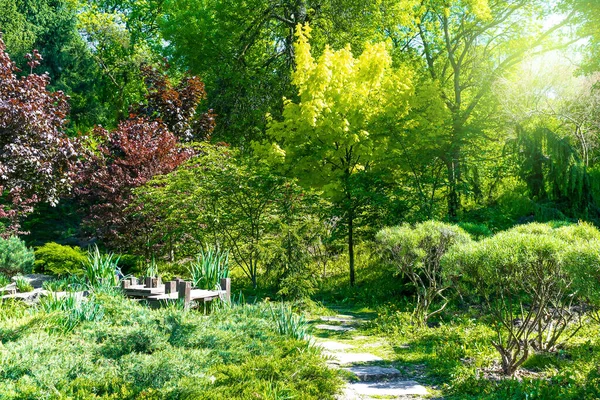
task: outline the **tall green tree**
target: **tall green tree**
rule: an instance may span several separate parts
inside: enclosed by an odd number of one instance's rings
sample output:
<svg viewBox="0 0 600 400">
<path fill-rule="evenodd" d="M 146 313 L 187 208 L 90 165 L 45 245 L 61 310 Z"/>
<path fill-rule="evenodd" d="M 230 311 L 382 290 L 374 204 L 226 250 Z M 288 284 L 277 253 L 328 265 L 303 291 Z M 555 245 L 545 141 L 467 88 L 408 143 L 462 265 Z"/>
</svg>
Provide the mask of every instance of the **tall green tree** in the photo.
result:
<svg viewBox="0 0 600 400">
<path fill-rule="evenodd" d="M 294 93 L 290 75 L 295 59 L 293 42 L 298 24 L 310 23 L 314 29 L 313 45 L 318 53 L 328 44 L 338 49 L 349 43 L 360 50 L 366 41 L 383 41 L 387 35 L 383 28 L 382 21 L 393 17 L 396 24 L 400 19 L 408 24 L 407 12 L 417 1 L 412 0 L 400 2 L 389 0 L 362 2 L 347 0 L 251 0 L 241 2 L 236 0 L 167 0 L 164 6 L 164 14 L 160 24 L 160 30 L 167 44 L 166 53 L 182 68 L 189 68 L 193 72 L 201 75 L 207 86 L 209 102 L 219 116 L 215 137 L 236 144 L 245 144 L 261 136 L 266 125 L 265 114 L 280 115 L 282 110 L 281 100 L 283 96 L 291 97 Z"/>
<path fill-rule="evenodd" d="M 458 218 L 462 205 L 462 196 L 474 188 L 466 172 L 469 166 L 468 151 L 475 143 L 488 141 L 485 132 L 486 123 L 493 111 L 489 104 L 493 99 L 493 90 L 498 80 L 526 57 L 566 46 L 577 39 L 562 39 L 560 35 L 562 28 L 573 22 L 575 13 L 571 12 L 560 21 L 548 27 L 532 22 L 534 16 L 543 16 L 551 11 L 545 1 L 462 1 L 452 2 L 431 0 L 423 2 L 419 9 L 415 32 L 404 37 L 409 44 L 403 46 L 418 55 L 418 59 L 423 63 L 425 72 L 439 87 L 438 96 L 445 104 L 449 112 L 447 132 L 439 137 L 435 144 L 441 151 L 442 160 L 445 166 L 447 192 L 446 196 L 448 217 L 454 220 Z"/>
<path fill-rule="evenodd" d="M 296 69 L 292 75 L 292 81 L 297 91 L 298 101 L 285 100 L 282 120 L 270 120 L 267 133 L 273 142 L 254 145 L 255 151 L 271 162 L 278 163 L 286 173 L 298 178 L 303 184 L 323 191 L 324 195 L 337 207 L 346 227 L 351 285 L 355 283 L 354 248 L 356 216 L 369 204 L 376 189 L 379 177 L 387 171 L 386 154 L 399 138 L 402 130 L 406 125 L 402 117 L 408 113 L 410 100 L 413 94 L 412 72 L 404 67 L 394 68 L 385 43 L 366 46 L 361 56 L 355 58 L 349 47 L 335 52 L 328 47 L 318 59 L 313 58 L 309 42 L 310 28 L 306 27 L 296 31 L 295 57 Z"/>
</svg>

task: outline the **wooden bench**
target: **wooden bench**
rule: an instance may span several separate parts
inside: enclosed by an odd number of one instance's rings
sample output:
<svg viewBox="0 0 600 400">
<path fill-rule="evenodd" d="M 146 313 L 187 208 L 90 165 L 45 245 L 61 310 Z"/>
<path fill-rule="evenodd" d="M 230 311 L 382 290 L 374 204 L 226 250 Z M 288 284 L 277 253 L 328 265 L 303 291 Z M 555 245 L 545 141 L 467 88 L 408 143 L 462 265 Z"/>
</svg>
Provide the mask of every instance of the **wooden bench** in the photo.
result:
<svg viewBox="0 0 600 400">
<path fill-rule="evenodd" d="M 192 283 L 178 278 L 169 282 L 163 284 L 159 278 L 145 277 L 142 283 L 138 283 L 137 278 L 133 277 L 122 281 L 121 286 L 126 296 L 133 298 L 142 299 L 146 300 L 152 306 L 158 306 L 162 303 L 181 301 L 187 306 L 192 302 L 201 302 L 206 303 L 218 298 L 227 302 L 231 302 L 231 282 L 230 278 L 221 279 L 220 286 L 221 290 L 205 290 L 192 288 Z"/>
</svg>

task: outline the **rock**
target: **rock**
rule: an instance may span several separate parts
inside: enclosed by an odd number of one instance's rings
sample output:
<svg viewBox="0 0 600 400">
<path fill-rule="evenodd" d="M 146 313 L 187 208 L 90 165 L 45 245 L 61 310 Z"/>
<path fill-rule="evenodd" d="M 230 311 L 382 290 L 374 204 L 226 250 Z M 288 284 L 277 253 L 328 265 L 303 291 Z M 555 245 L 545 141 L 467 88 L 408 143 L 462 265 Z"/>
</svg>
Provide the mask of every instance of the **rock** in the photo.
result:
<svg viewBox="0 0 600 400">
<path fill-rule="evenodd" d="M 348 344 L 332 341 L 327 341 L 323 342 L 317 342 L 317 346 L 318 346 L 324 349 L 324 350 L 333 351 L 345 350 L 353 348 L 354 346 Z"/>
<path fill-rule="evenodd" d="M 385 382 L 361 382 L 348 384 L 346 389 L 360 396 L 411 396 L 420 395 L 418 396 L 428 395 L 427 389 L 423 386 L 414 381 L 389 381 Z"/>
<path fill-rule="evenodd" d="M 0 288 L 0 295 L 4 295 L 15 294 L 17 291 L 16 283 L 12 283 L 2 288 Z"/>
<path fill-rule="evenodd" d="M 17 278 L 22 278 L 27 282 L 35 289 L 42 288 L 43 284 L 43 282 L 47 281 L 54 280 L 55 278 L 51 276 L 42 274 L 27 274 L 29 275 L 25 275 L 12 277 L 12 281 L 15 282 Z"/>
<path fill-rule="evenodd" d="M 7 295 L 2 296 L 2 299 L 8 299 L 21 300 L 27 303 L 37 303 L 41 297 L 47 296 L 50 292 L 43 289 L 38 288 L 30 292 L 18 293 Z"/>
<path fill-rule="evenodd" d="M 342 332 L 353 331 L 356 329 L 351 327 L 345 326 L 332 325 L 324 324 L 320 324 L 315 326 L 316 330 L 317 329 Z"/>
<path fill-rule="evenodd" d="M 370 381 L 389 380 L 394 378 L 398 378 L 401 374 L 399 370 L 390 367 L 370 366 L 350 366 L 342 369 L 349 371 L 357 377 L 359 381 Z"/>
<path fill-rule="evenodd" d="M 325 353 L 335 359 L 331 362 L 341 365 L 379 361 L 382 361 L 382 358 L 372 354 L 368 353 L 345 353 L 341 352 L 331 353 L 327 352 Z"/>
</svg>

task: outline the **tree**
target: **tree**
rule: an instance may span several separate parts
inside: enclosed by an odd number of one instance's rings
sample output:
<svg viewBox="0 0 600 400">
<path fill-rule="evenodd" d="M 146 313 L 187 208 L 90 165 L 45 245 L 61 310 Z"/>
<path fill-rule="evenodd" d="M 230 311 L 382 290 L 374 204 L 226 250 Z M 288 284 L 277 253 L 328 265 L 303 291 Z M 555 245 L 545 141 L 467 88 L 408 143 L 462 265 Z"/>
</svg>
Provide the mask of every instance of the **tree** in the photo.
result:
<svg viewBox="0 0 600 400">
<path fill-rule="evenodd" d="M 69 109 L 66 96 L 61 92 L 52 92 L 48 91 L 49 79 L 48 75 L 29 74 L 20 78 L 15 74 L 19 71 L 6 52 L 4 43 L 0 38 L 0 192 L 2 196 L 2 202 L 0 206 L 0 219 L 7 221 L 3 235 L 18 232 L 21 218 L 32 211 L 35 204 L 39 202 L 46 202 L 56 205 L 62 193 L 68 192 L 71 188 L 73 167 L 77 159 L 77 144 L 69 139 L 64 132 Z M 38 66 L 42 58 L 35 50 L 28 58 L 28 64 L 31 70 Z"/>
<path fill-rule="evenodd" d="M 577 38 L 561 40 L 559 34 L 561 29 L 573 21 L 574 13 L 570 13 L 561 21 L 545 29 L 530 23 L 530 15 L 548 13 L 548 5 L 541 1 L 489 1 L 452 2 L 432 0 L 424 2 L 420 10 L 414 34 L 407 35 L 403 45 L 419 55 L 431 80 L 439 85 L 439 95 L 449 111 L 448 130 L 435 145 L 441 148 L 446 171 L 447 198 L 447 214 L 450 219 L 456 219 L 460 212 L 462 195 L 468 191 L 469 182 L 465 174 L 467 168 L 469 148 L 478 142 L 486 142 L 485 123 L 491 114 L 488 101 L 495 85 L 501 77 L 526 57 L 564 47 L 575 42 Z"/>
<path fill-rule="evenodd" d="M 157 175 L 171 172 L 189 158 L 190 152 L 180 147 L 178 140 L 168 129 L 165 124 L 159 121 L 151 121 L 146 118 L 138 117 L 122 122 L 112 133 L 101 127 L 94 128 L 93 139 L 101 143 L 95 152 L 90 153 L 80 172 L 76 193 L 86 207 L 88 216 L 85 222 L 95 229 L 95 234 L 113 247 L 123 246 L 121 240 L 124 234 L 134 231 L 128 210 L 132 197 L 132 189 L 141 186 Z"/>
<path fill-rule="evenodd" d="M 165 123 L 171 132 L 180 139 L 184 141 L 209 139 L 215 125 L 215 116 L 212 109 L 202 114 L 197 114 L 197 109 L 200 103 L 207 98 L 204 83 L 197 76 L 185 76 L 177 85 L 173 85 L 168 75 L 161 73 L 158 69 L 145 65 L 142 69 L 142 75 L 147 89 L 146 104 L 142 105 L 139 112 L 150 118 L 160 120 Z"/>
<path fill-rule="evenodd" d="M 78 129 L 91 127 L 95 122 L 107 123 L 106 115 L 111 106 L 102 100 L 103 81 L 92 55 L 91 49 L 78 31 L 78 2 L 66 0 L 1 0 L 0 7 L 4 12 L 0 16 L 0 28 L 4 31 L 7 51 L 19 65 L 25 62 L 25 56 L 31 48 L 38 49 L 43 58 L 38 69 L 48 73 L 51 79 L 50 90 L 60 90 L 69 95 L 71 108 L 69 130 L 73 136 Z"/>
<path fill-rule="evenodd" d="M 111 246 L 122 246 L 121 240 L 124 235 L 130 235 L 138 229 L 132 226 L 133 222 L 129 208 L 132 198 L 132 189 L 143 185 L 157 175 L 168 174 L 188 159 L 193 153 L 192 149 L 183 147 L 181 141 L 209 138 L 214 126 L 214 118 L 211 111 L 201 114 L 196 112 L 199 104 L 205 97 L 204 84 L 198 77 L 184 76 L 179 84 L 174 85 L 167 75 L 149 66 L 143 66 L 141 74 L 147 87 L 146 101 L 140 104 L 128 120 L 121 122 L 115 130 L 111 132 L 99 126 L 95 128 L 90 139 L 91 151 L 82 167 L 77 192 L 87 208 L 87 224 L 96 229 L 96 233 Z M 94 143 L 99 144 L 94 149 Z"/>
<path fill-rule="evenodd" d="M 412 93 L 412 73 L 404 67 L 392 68 L 392 61 L 385 44 L 367 45 L 361 56 L 354 59 L 349 47 L 338 51 L 327 49 L 317 61 L 313 58 L 309 41 L 310 28 L 298 29 L 295 55 L 296 69 L 292 75 L 292 81 L 298 92 L 299 101 L 284 100 L 283 120 L 271 120 L 266 134 L 276 143 L 263 145 L 255 144 L 255 150 L 258 154 L 263 153 L 268 162 L 280 163 L 283 170 L 299 179 L 302 184 L 324 191 L 326 197 L 341 211 L 346 226 L 351 284 L 355 283 L 354 258 L 355 224 L 357 215 L 371 200 L 370 191 L 377 186 L 378 174 L 386 170 L 385 159 L 386 153 L 404 125 L 402 117 L 407 114 Z"/>
<path fill-rule="evenodd" d="M 317 52 L 322 51 L 327 43 L 336 48 L 351 43 L 355 49 L 361 49 L 365 42 L 385 40 L 386 34 L 381 24 L 391 18 L 397 23 L 410 21 L 411 7 L 419 2 L 414 0 L 404 1 L 387 0 L 371 2 L 358 2 L 351 0 L 252 0 L 242 2 L 234 0 L 169 0 L 165 4 L 160 22 L 160 32 L 168 44 L 165 50 L 181 68 L 189 68 L 193 73 L 200 74 L 206 82 L 210 104 L 219 112 L 219 122 L 215 136 L 221 140 L 247 146 L 250 141 L 261 137 L 266 123 L 265 114 L 270 113 L 276 116 L 281 115 L 281 97 L 294 95 L 289 72 L 294 65 L 295 56 L 293 45 L 298 24 L 310 23 L 314 30 L 313 44 Z"/>
<path fill-rule="evenodd" d="M 279 263 L 283 259 L 292 264 L 296 262 L 298 242 L 292 239 L 293 234 L 304 235 L 301 231 L 308 218 L 306 201 L 312 196 L 305 195 L 294 182 L 275 175 L 266 168 L 240 158 L 238 152 L 227 147 L 202 144 L 197 147 L 195 156 L 187 164 L 168 175 L 157 177 L 146 185 L 135 190 L 136 196 L 136 217 L 142 220 L 149 218 L 153 221 L 137 234 L 145 243 L 136 243 L 138 247 L 149 246 L 153 253 L 165 254 L 171 259 L 188 259 L 195 256 L 205 245 L 217 246 L 229 250 L 235 263 L 256 288 L 261 274 L 275 262 Z"/>
</svg>

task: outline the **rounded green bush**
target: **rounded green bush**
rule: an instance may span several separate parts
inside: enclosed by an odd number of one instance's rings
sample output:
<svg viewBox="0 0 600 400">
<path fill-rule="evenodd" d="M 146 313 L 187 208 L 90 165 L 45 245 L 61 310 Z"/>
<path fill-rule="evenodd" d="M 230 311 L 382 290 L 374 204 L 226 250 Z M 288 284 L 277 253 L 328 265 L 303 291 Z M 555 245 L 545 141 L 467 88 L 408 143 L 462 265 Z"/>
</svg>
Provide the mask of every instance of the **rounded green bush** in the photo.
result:
<svg viewBox="0 0 600 400">
<path fill-rule="evenodd" d="M 468 243 L 453 248 L 442 258 L 443 272 L 455 278 L 462 292 L 481 300 L 499 333 L 494 345 L 501 354 L 503 369 L 511 375 L 531 354 L 530 348 L 540 351 L 551 351 L 572 337 L 580 327 L 581 315 L 575 306 L 584 301 L 600 306 L 600 231 L 588 224 L 565 225 L 554 227 L 548 224 L 533 223 L 516 227 L 479 242 Z"/>
<path fill-rule="evenodd" d="M 58 276 L 71 275 L 80 275 L 83 270 L 83 266 L 87 259 L 86 252 L 77 247 L 73 247 L 51 242 L 36 249 L 35 254 L 36 259 L 34 265 L 36 272 L 40 272 L 51 273 Z"/>
<path fill-rule="evenodd" d="M 461 228 L 457 226 L 435 221 L 428 221 L 412 226 L 407 224 L 383 229 L 375 236 L 383 256 L 397 268 L 398 272 L 407 277 L 416 291 L 415 317 L 421 322 L 425 322 L 427 318 L 439 312 L 444 308 L 447 301 L 443 293 L 450 285 L 450 281 L 443 272 L 443 267 L 441 263 L 442 256 L 452 247 L 459 244 L 465 245 L 472 241 L 470 235 Z M 433 303 L 442 300 L 443 304 L 434 311 L 430 311 Z"/>
</svg>

